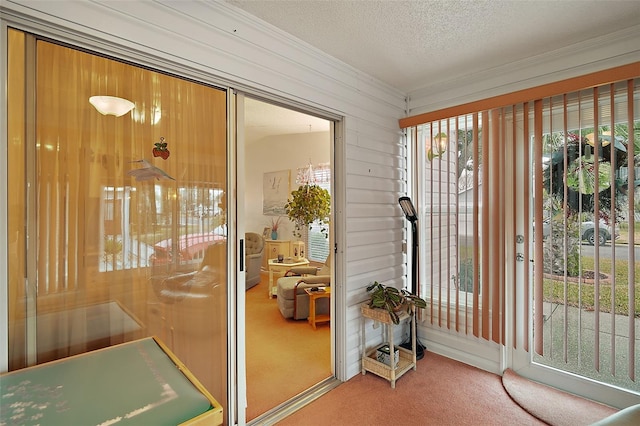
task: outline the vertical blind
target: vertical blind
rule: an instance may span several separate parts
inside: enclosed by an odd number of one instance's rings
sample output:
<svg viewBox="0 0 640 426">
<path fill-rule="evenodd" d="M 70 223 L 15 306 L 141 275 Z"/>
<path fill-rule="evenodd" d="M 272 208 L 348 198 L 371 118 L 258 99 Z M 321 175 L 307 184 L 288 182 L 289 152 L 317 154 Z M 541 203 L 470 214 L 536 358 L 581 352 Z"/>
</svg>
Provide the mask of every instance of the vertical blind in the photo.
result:
<svg viewBox="0 0 640 426">
<path fill-rule="evenodd" d="M 420 167 L 423 171 L 420 183 L 419 206 L 424 218 L 420 222 L 421 246 L 425 248 L 421 254 L 421 280 L 430 301 L 429 321 L 433 324 L 504 344 L 503 327 L 505 287 L 504 267 L 505 234 L 503 225 L 507 211 L 504 201 L 507 182 L 514 182 L 514 170 L 507 176 L 505 156 L 505 127 L 511 118 L 506 109 L 495 109 L 436 121 L 419 126 L 415 129 L 424 164 Z M 482 256 L 490 252 L 493 256 Z"/>
<path fill-rule="evenodd" d="M 623 80 L 609 84 L 622 70 L 618 69 L 507 96 L 401 120 L 401 126 L 410 128 L 417 151 L 415 167 L 418 172 L 417 198 L 420 217 L 420 272 L 421 292 L 429 301 L 425 319 L 433 326 L 506 345 L 505 330 L 512 329 L 513 346 L 531 351 L 534 361 L 632 389 L 637 389 L 635 321 L 640 305 L 636 292 L 640 273 L 640 260 L 634 255 L 637 238 L 640 145 L 639 88 L 636 67 L 625 68 Z M 606 83 L 582 89 L 585 81 Z M 501 103 L 520 98 L 514 105 Z M 561 88 L 577 90 L 554 93 Z"/>
</svg>

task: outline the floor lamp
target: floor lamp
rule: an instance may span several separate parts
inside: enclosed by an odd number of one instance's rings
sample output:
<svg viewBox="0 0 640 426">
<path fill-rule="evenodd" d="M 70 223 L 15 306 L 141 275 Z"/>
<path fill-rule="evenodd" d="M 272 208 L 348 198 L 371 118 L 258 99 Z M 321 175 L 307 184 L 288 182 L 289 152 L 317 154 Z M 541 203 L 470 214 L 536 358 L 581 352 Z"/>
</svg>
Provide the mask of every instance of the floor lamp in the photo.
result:
<svg viewBox="0 0 640 426">
<path fill-rule="evenodd" d="M 418 255 L 418 241 L 417 220 L 418 222 L 417 212 L 410 198 L 408 197 L 399 197 L 399 203 L 407 220 L 411 223 L 412 229 L 412 254 L 411 258 L 412 266 L 412 282 L 411 293 L 418 296 L 417 277 Z M 416 335 L 416 358 L 421 359 L 423 358 L 426 347 L 419 341 Z M 409 341 L 399 345 L 402 347 L 411 350 L 411 343 L 413 330 L 410 326 L 410 336 Z M 415 311 L 413 315 L 417 315 Z"/>
</svg>

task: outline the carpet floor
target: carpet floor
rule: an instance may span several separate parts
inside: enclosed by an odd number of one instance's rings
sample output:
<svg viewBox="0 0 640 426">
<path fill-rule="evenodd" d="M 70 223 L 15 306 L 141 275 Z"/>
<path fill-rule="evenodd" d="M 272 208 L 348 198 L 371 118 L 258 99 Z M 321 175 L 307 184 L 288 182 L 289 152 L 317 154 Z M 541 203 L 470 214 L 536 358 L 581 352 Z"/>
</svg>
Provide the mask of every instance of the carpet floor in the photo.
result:
<svg viewBox="0 0 640 426">
<path fill-rule="evenodd" d="M 331 353 L 330 328 L 329 324 L 319 325 L 315 331 L 306 320 L 284 319 L 278 308 L 277 299 L 267 297 L 268 274 L 264 274 L 260 284 L 246 291 L 246 336 L 247 402 L 246 419 L 251 420 L 288 400 L 332 375 L 331 366 Z"/>
<path fill-rule="evenodd" d="M 617 411 L 613 408 L 560 391 L 523 378 L 507 369 L 502 377 L 427 351 L 424 358 L 418 361 L 417 371 L 409 371 L 396 382 L 396 389 L 392 389 L 388 381 L 371 373 L 357 375 L 278 423 L 279 426 L 362 425 L 446 425 L 511 426 L 544 425 L 571 426 L 588 425 Z M 247 420 L 253 419 L 331 375 L 330 354 L 330 328 L 327 324 L 314 331 L 306 321 L 285 320 L 279 313 L 276 299 L 267 298 L 267 280 L 263 278 L 262 283 L 246 292 L 247 312 Z"/>
<path fill-rule="evenodd" d="M 512 369 L 507 369 L 503 374 L 502 382 L 505 389 L 512 399 L 516 402 L 525 410 L 537 418 L 551 425 L 559 426 L 589 425 L 619 411 L 615 408 L 585 399 L 527 379 L 517 374 Z"/>
<path fill-rule="evenodd" d="M 459 426 L 463 425 L 494 426 L 557 425 L 586 426 L 613 413 L 615 409 L 525 380 L 520 380 L 508 372 L 505 385 L 502 377 L 427 351 L 424 358 L 418 361 L 417 370 L 408 372 L 397 381 L 395 390 L 391 388 L 389 382 L 371 373 L 364 375 L 359 374 L 278 423 L 278 426 L 305 426 L 336 425 L 361 426 L 386 425 L 403 426 L 426 425 Z M 506 391 L 507 387 L 521 395 L 531 394 L 529 399 L 540 399 L 540 405 L 530 410 L 522 406 Z M 549 415 L 552 410 L 555 414 Z"/>
<path fill-rule="evenodd" d="M 542 425 L 546 424 L 519 407 L 504 390 L 499 376 L 427 351 L 424 358 L 418 361 L 416 371 L 409 371 L 396 382 L 396 388 L 392 389 L 389 382 L 371 373 L 364 375 L 359 374 L 278 423 L 279 426 L 347 425 L 352 426 L 369 425 L 474 425 L 509 426 Z"/>
</svg>

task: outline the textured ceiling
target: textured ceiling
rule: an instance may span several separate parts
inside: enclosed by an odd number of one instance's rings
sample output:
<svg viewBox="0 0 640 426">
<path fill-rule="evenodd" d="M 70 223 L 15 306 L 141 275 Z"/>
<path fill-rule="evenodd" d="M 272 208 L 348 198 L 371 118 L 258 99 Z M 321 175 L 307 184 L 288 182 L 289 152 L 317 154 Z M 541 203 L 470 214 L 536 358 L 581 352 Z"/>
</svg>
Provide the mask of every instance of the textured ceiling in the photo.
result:
<svg viewBox="0 0 640 426">
<path fill-rule="evenodd" d="M 503 65 L 640 24 L 640 1 L 568 0 L 549 1 L 533 0 L 450 0 L 392 1 L 356 0 L 226 0 L 230 3 L 340 60 L 406 93 L 428 86 Z"/>
<path fill-rule="evenodd" d="M 330 128 L 330 122 L 323 119 L 298 112 L 293 110 L 270 104 L 250 98 L 246 98 L 244 111 L 245 115 L 244 127 L 246 143 L 251 144 L 262 140 L 267 137 L 276 135 L 289 134 L 300 134 L 312 132 L 328 132 Z"/>
</svg>

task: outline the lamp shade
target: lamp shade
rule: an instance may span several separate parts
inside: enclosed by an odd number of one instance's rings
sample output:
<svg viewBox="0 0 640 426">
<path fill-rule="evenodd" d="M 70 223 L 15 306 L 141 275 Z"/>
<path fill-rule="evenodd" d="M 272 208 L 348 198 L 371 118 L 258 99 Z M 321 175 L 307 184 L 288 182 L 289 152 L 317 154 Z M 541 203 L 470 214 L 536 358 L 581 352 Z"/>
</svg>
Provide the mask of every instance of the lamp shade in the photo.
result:
<svg viewBox="0 0 640 426">
<path fill-rule="evenodd" d="M 97 111 L 104 115 L 112 115 L 119 117 L 131 111 L 136 105 L 127 99 L 110 96 L 91 96 L 89 101 Z"/>
<path fill-rule="evenodd" d="M 446 134 L 444 133 L 440 133 L 434 138 L 435 140 L 437 149 L 440 154 L 444 153 L 446 151 L 448 142 L 448 138 Z"/>
<path fill-rule="evenodd" d="M 410 198 L 408 197 L 399 197 L 399 203 L 406 217 L 410 222 L 414 222 L 418 219 L 416 210 Z"/>
</svg>

